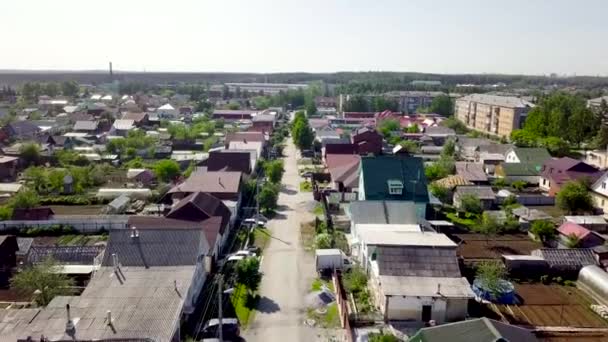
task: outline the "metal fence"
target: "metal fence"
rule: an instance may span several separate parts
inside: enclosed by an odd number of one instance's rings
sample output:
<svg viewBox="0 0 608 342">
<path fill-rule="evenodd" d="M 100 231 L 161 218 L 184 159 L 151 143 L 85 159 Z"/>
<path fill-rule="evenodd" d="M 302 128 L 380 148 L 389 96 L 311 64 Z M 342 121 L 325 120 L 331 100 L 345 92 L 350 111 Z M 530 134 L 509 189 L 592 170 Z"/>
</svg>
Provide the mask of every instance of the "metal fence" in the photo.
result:
<svg viewBox="0 0 608 342">
<path fill-rule="evenodd" d="M 32 228 L 40 228 L 42 229 L 60 225 L 61 226 L 69 226 L 82 233 L 93 233 L 105 230 L 116 229 L 127 229 L 129 216 L 125 215 L 91 216 L 84 215 L 72 216 L 60 216 L 56 215 L 53 219 L 47 220 L 28 221 L 24 220 L 14 220 L 0 221 L 0 232 L 12 230 L 24 230 Z"/>
</svg>

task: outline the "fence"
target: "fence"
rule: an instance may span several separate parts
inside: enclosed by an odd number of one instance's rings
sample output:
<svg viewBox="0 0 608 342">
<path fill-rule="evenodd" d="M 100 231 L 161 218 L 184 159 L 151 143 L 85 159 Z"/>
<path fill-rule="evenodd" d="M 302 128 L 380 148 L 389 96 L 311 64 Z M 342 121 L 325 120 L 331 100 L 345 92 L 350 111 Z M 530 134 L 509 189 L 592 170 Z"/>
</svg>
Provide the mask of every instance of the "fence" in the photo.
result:
<svg viewBox="0 0 608 342">
<path fill-rule="evenodd" d="M 17 230 L 33 228 L 47 228 L 58 225 L 69 226 L 82 233 L 95 233 L 102 230 L 119 229 L 123 229 L 127 228 L 129 216 L 125 215 L 90 216 L 86 215 L 76 215 L 64 216 L 56 215 L 53 219 L 47 220 L 29 221 L 23 220 L 15 221 L 11 220 L 5 221 L 0 221 L 0 231 Z"/>
<path fill-rule="evenodd" d="M 345 330 L 345 334 L 348 342 L 352 342 L 354 341 L 351 328 L 349 319 L 348 306 L 348 300 L 343 286 L 341 280 L 341 276 L 335 269 L 332 278 L 334 288 L 336 292 L 336 300 L 341 326 Z"/>
</svg>

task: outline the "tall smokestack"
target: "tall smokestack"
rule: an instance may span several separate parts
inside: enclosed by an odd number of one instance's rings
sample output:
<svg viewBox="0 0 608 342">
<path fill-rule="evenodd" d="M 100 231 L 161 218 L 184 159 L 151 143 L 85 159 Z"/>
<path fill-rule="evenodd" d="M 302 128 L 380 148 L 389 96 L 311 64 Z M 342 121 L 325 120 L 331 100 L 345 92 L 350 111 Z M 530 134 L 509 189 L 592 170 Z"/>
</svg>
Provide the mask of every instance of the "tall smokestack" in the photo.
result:
<svg viewBox="0 0 608 342">
<path fill-rule="evenodd" d="M 109 65 L 109 75 L 112 80 L 113 77 L 113 72 L 112 63 L 110 60 Z"/>
</svg>

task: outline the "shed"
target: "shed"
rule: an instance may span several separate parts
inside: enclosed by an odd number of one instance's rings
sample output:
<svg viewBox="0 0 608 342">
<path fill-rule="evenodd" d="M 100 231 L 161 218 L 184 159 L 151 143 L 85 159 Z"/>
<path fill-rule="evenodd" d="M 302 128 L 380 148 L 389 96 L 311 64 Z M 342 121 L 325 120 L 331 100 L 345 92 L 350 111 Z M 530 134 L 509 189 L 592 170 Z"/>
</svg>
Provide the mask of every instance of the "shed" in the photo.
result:
<svg viewBox="0 0 608 342">
<path fill-rule="evenodd" d="M 113 200 L 107 205 L 106 212 L 109 214 L 119 214 L 123 213 L 126 209 L 130 202 L 130 198 L 127 194 L 123 194 Z"/>
<path fill-rule="evenodd" d="M 459 208 L 461 207 L 461 198 L 466 195 L 473 195 L 477 197 L 481 202 L 483 209 L 487 210 L 491 209 L 494 204 L 496 200 L 496 196 L 491 187 L 489 186 L 457 186 L 454 194 L 453 201 L 455 206 Z"/>
<path fill-rule="evenodd" d="M 590 230 L 598 232 L 604 232 L 608 231 L 608 224 L 603 216 L 599 215 L 591 216 L 593 215 L 584 215 L 582 216 L 565 216 L 564 219 L 565 222 L 572 222 L 577 224 Z"/>
<path fill-rule="evenodd" d="M 587 292 L 604 305 L 608 305 L 608 273 L 607 273 L 599 267 L 595 265 L 589 265 L 581 269 L 579 273 L 577 285 Z"/>
</svg>

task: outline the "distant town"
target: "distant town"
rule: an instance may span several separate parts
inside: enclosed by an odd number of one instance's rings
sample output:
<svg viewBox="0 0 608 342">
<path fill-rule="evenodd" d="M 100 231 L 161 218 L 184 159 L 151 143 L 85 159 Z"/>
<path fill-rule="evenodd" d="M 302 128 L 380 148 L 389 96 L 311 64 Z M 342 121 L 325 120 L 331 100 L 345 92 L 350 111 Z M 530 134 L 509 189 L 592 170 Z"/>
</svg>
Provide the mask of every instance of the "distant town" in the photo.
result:
<svg viewBox="0 0 608 342">
<path fill-rule="evenodd" d="M 321 74 L 135 73 L 113 71 L 111 62 L 107 72 L 0 72 L 0 341 L 46 342 L 59 341 L 157 342 L 232 341 L 464 342 L 475 341 L 608 341 L 608 77 L 586 77 L 483 75 L 451 75 L 382 72 Z"/>
</svg>

